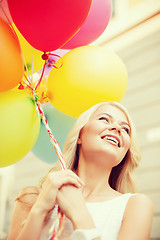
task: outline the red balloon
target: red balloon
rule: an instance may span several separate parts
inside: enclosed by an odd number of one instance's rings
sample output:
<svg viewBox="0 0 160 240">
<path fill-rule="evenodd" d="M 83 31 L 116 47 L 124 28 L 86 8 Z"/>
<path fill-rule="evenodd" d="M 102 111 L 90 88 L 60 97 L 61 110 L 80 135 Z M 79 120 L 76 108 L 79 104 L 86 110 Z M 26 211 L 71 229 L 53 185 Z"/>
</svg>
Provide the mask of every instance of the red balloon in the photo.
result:
<svg viewBox="0 0 160 240">
<path fill-rule="evenodd" d="M 93 0 L 93 4 L 92 5 L 91 10 L 85 22 L 78 32 L 74 35 L 74 37 L 65 44 L 62 48 L 67 49 L 72 49 L 81 46 L 87 45 L 92 42 L 96 40 L 104 31 L 106 28 L 109 22 L 111 16 L 112 4 L 112 0 Z"/>
<path fill-rule="evenodd" d="M 63 45 L 77 32 L 84 22 L 89 12 L 91 6 L 92 0 L 65 0 L 61 1 L 57 0 L 12 0 L 8 0 L 9 9 L 14 22 L 21 33 L 30 44 L 35 48 L 42 51 L 46 52 L 55 50 L 59 48 Z"/>
</svg>

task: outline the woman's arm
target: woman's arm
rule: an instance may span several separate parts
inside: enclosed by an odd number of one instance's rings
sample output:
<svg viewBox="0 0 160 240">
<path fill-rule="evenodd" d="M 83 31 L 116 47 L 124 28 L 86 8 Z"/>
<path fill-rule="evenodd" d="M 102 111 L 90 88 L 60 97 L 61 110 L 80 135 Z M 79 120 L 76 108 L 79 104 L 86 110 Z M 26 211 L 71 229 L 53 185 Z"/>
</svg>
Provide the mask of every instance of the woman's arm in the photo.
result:
<svg viewBox="0 0 160 240">
<path fill-rule="evenodd" d="M 56 196 L 59 188 L 66 184 L 71 184 L 77 187 L 79 187 L 83 184 L 79 177 L 70 170 L 64 170 L 66 171 L 61 171 L 54 173 L 49 173 L 45 182 L 40 192 L 36 197 L 31 193 L 31 189 L 29 188 L 24 189 L 21 193 L 21 195 L 24 195 L 23 202 L 17 201 L 15 207 L 12 220 L 10 234 L 9 232 L 8 240 L 39 240 L 44 225 L 44 221 L 49 212 L 53 209 L 56 203 Z M 30 205 L 30 207 L 27 206 Z"/>
<path fill-rule="evenodd" d="M 152 223 L 153 211 L 153 207 L 152 203 L 148 197 L 142 194 L 138 194 L 133 196 L 129 199 L 124 215 L 124 216 L 119 234 L 118 239 L 119 240 L 148 240 L 150 239 L 150 235 Z"/>
<path fill-rule="evenodd" d="M 73 233 L 71 239 L 75 240 L 79 239 L 84 240 L 90 240 L 92 239 L 96 240 L 100 240 L 100 236 L 96 229 L 94 222 L 86 206 L 85 201 L 82 194 L 82 189 L 80 188 L 74 188 L 76 187 L 70 185 L 66 185 L 59 189 L 57 196 L 57 202 L 60 207 L 61 211 L 70 219 L 73 225 L 75 231 Z"/>
<path fill-rule="evenodd" d="M 26 224 L 28 216 L 30 212 L 32 207 L 36 201 L 37 200 L 38 192 L 37 188 L 35 187 L 26 187 L 20 192 L 19 196 L 22 196 L 16 202 L 13 213 L 12 221 L 8 238 L 8 240 L 13 240 L 18 239 L 18 236 Z M 31 233 L 32 235 L 32 232 Z"/>
</svg>

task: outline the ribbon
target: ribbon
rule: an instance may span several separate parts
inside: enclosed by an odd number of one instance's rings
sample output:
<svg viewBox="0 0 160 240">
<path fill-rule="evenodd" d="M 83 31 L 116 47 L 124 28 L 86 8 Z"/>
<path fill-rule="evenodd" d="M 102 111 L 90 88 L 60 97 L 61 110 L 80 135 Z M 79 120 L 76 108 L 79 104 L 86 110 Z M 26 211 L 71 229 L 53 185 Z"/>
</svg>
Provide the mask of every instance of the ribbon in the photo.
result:
<svg viewBox="0 0 160 240">
<path fill-rule="evenodd" d="M 61 166 L 62 170 L 65 170 L 66 168 L 62 153 L 58 142 L 54 136 L 53 135 L 51 130 L 49 126 L 40 102 L 40 99 L 36 92 L 37 88 L 41 82 L 44 74 L 45 68 L 47 66 L 47 62 L 49 58 L 46 57 L 44 65 L 42 71 L 41 76 L 35 88 L 32 85 L 32 84 L 25 74 L 24 73 L 25 80 L 28 82 L 22 82 L 20 83 L 18 88 L 21 90 L 22 90 L 26 87 L 30 89 L 32 93 L 39 113 L 48 133 L 49 137 L 50 140 L 52 144 L 59 159 Z M 63 229 L 64 225 L 64 219 L 65 219 L 64 215 L 61 211 L 59 207 L 58 206 L 58 210 L 57 217 L 54 222 L 49 231 L 48 236 L 48 240 L 50 240 L 57 239 L 58 237 L 61 233 Z M 56 55 L 56 56 L 60 57 L 61 56 Z M 41 56 L 44 57 L 44 55 Z M 60 68 L 62 65 L 61 63 L 61 65 Z"/>
</svg>

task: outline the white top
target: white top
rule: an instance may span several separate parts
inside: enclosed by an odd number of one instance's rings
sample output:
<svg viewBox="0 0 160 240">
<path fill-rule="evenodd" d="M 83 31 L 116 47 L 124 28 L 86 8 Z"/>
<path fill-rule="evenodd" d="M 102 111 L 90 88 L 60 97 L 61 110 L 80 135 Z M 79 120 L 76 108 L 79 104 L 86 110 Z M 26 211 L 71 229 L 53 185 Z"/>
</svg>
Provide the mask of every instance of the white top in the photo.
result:
<svg viewBox="0 0 160 240">
<path fill-rule="evenodd" d="M 114 198 L 113 199 L 101 202 L 86 202 L 86 204 L 87 208 L 93 219 L 96 227 L 99 232 L 100 232 L 101 236 L 101 240 L 117 240 L 123 217 L 126 206 L 128 201 L 130 197 L 134 195 L 135 194 L 127 193 Z M 73 227 L 71 221 L 68 219 L 66 219 L 63 231 L 58 239 L 63 240 L 70 240 L 70 237 L 73 231 Z M 57 209 L 54 209 L 54 210 L 49 220 L 53 222 L 53 218 L 54 220 L 56 216 Z M 45 238 L 47 232 L 43 231 L 43 233 L 41 236 L 41 240 L 46 240 L 46 236 Z"/>
</svg>

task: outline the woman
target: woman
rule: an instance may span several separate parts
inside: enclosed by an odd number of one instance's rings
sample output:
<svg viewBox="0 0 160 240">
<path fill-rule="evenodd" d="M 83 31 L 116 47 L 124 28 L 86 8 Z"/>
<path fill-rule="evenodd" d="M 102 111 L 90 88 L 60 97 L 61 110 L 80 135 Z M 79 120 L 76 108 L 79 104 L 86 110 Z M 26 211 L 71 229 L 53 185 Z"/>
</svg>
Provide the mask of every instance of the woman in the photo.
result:
<svg viewBox="0 0 160 240">
<path fill-rule="evenodd" d="M 132 122 L 126 109 L 118 103 L 114 102 L 98 103 L 80 116 L 68 137 L 65 144 L 63 155 L 69 170 L 64 171 L 51 169 L 49 173 L 41 182 L 40 188 L 30 187 L 23 189 L 16 201 L 11 227 L 8 240 L 43 240 L 47 239 L 49 229 L 54 221 L 56 213 L 55 207 L 58 204 L 61 210 L 66 216 L 66 221 L 62 232 L 59 239 L 85 240 L 89 240 L 93 239 L 98 240 L 149 240 L 153 212 L 152 203 L 145 195 L 139 194 L 133 194 L 134 190 L 134 185 L 131 174 L 134 168 L 138 166 L 140 159 L 139 152 L 135 142 L 135 131 Z"/>
</svg>

